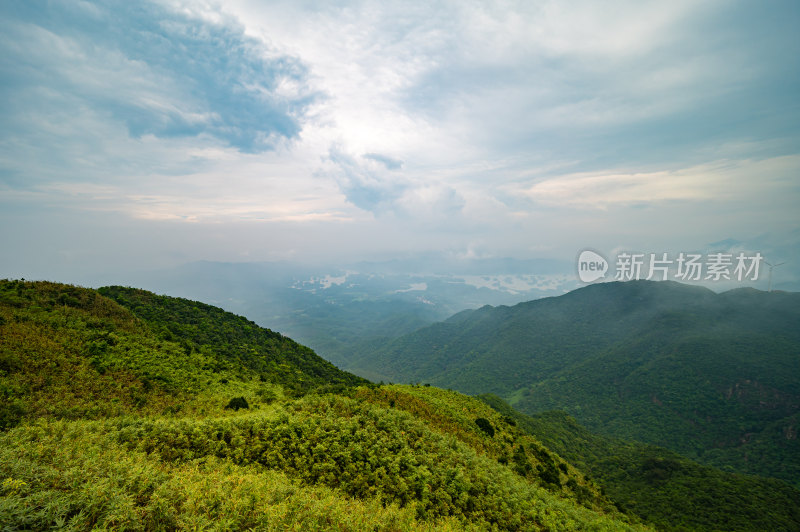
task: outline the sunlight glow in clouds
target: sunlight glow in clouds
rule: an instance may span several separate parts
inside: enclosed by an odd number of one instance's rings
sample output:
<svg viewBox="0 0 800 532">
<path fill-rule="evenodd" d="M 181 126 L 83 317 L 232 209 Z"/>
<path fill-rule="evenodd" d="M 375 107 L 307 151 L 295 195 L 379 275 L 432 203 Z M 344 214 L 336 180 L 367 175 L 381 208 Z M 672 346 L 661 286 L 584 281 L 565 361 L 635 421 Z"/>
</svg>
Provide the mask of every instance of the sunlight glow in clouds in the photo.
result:
<svg viewBox="0 0 800 532">
<path fill-rule="evenodd" d="M 800 155 L 762 160 L 718 161 L 673 171 L 607 174 L 587 173 L 560 176 L 537 183 L 520 193 L 527 195 L 533 201 L 557 206 L 606 209 L 613 206 L 671 201 L 705 201 L 729 203 L 733 201 L 756 197 L 762 189 L 768 188 L 777 192 L 794 193 L 797 187 L 797 170 L 800 166 Z M 755 179 L 751 176 L 761 176 Z"/>
<path fill-rule="evenodd" d="M 800 162 L 798 42 L 799 5 L 795 2 L 524 2 L 313 2 L 237 0 L 226 2 L 93 0 L 40 2 L 13 0 L 0 5 L 0 198 L 4 231 L 1 244 L 11 252 L 0 263 L 10 276 L 43 264 L 42 246 L 74 251 L 69 230 L 90 232 L 112 215 L 121 229 L 119 239 L 106 239 L 91 260 L 102 270 L 102 254 L 126 253 L 141 267 L 207 258 L 267 260 L 283 257 L 373 258 L 436 250 L 489 255 L 568 257 L 586 244 L 615 246 L 630 242 L 675 243 L 691 248 L 716 240 L 796 232 Z M 50 271 L 57 277 L 60 264 L 48 258 Z M 163 235 L 187 233 L 194 237 L 169 239 Z M 175 229 L 153 230 L 155 222 Z"/>
</svg>

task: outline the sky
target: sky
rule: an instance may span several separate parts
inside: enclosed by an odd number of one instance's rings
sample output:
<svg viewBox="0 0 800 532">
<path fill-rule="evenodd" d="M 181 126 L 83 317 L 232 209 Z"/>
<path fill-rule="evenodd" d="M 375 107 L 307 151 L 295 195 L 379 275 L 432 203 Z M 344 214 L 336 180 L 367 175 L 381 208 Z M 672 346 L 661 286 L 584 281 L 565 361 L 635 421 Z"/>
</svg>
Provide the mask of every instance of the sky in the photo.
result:
<svg viewBox="0 0 800 532">
<path fill-rule="evenodd" d="M 440 253 L 455 258 L 573 259 L 580 250 L 660 252 L 705 249 L 713 242 L 800 259 L 800 3 L 793 1 L 448 1 L 254 1 L 3 0 L 0 13 L 0 276 L 67 280 L 112 271 L 169 267 L 196 260 L 340 263 Z"/>
</svg>

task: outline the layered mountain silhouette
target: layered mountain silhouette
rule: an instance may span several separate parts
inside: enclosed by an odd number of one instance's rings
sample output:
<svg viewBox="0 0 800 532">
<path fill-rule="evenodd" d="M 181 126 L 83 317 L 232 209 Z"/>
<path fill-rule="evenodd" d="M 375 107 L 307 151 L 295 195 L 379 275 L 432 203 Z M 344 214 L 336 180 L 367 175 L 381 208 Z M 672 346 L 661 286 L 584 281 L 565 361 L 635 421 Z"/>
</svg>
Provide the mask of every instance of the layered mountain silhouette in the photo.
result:
<svg viewBox="0 0 800 532">
<path fill-rule="evenodd" d="M 736 471 L 772 476 L 796 483 L 800 477 L 800 443 L 797 438 L 800 403 L 800 294 L 739 289 L 718 294 L 706 288 L 670 282 L 633 281 L 593 284 L 564 295 L 509 306 L 483 308 L 462 312 L 446 320 L 354 354 L 345 368 L 397 382 L 424 382 L 472 394 L 493 393 L 509 401 L 516 409 L 529 414 L 554 409 L 566 411 L 586 427 L 601 434 L 660 445 L 703 462 Z"/>
</svg>

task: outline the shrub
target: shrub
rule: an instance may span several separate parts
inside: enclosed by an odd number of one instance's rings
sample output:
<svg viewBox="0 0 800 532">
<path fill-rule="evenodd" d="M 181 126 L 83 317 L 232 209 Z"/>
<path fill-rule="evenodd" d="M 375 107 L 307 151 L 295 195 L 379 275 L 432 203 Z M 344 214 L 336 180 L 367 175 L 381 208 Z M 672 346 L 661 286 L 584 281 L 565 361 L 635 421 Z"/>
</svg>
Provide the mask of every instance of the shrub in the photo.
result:
<svg viewBox="0 0 800 532">
<path fill-rule="evenodd" d="M 495 430 L 490 421 L 485 418 L 480 417 L 475 420 L 476 425 L 485 433 L 490 437 L 493 437 L 495 433 Z"/>
<path fill-rule="evenodd" d="M 249 405 L 246 399 L 240 396 L 240 397 L 233 397 L 225 407 L 225 409 L 232 409 L 236 411 L 240 409 L 249 409 Z"/>
</svg>

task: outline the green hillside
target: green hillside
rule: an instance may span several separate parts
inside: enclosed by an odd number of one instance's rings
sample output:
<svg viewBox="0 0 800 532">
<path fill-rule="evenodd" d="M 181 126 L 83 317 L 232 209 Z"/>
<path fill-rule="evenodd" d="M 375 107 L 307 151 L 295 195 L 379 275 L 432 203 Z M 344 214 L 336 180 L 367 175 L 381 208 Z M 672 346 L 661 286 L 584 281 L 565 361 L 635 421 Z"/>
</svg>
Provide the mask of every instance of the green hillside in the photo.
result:
<svg viewBox="0 0 800 532">
<path fill-rule="evenodd" d="M 363 384 L 367 381 L 337 369 L 311 351 L 276 333 L 259 327 L 245 319 L 201 303 L 115 287 L 98 291 L 47 282 L 0 281 L 0 372 L 0 395 L 4 400 L 0 410 L 0 428 L 13 426 L 23 419 L 41 417 L 84 419 L 131 413 L 176 413 L 188 408 L 191 413 L 214 412 L 222 408 L 219 397 L 247 395 L 257 403 L 300 394 L 314 387 Z M 133 312 L 101 294 L 111 295 L 132 308 Z"/>
<path fill-rule="evenodd" d="M 753 530 L 792 531 L 800 525 L 800 492 L 782 481 L 726 472 L 696 463 L 664 448 L 602 436 L 592 433 L 562 412 L 554 411 L 528 416 L 515 410 L 497 396 L 485 395 L 480 398 L 570 462 L 591 475 L 618 505 L 636 513 L 661 530 Z"/>
<path fill-rule="evenodd" d="M 44 282 L 0 281 L 0 387 L 3 425 L 0 434 L 0 529 L 89 529 L 164 530 L 182 529 L 354 530 L 639 530 L 638 518 L 620 513 L 591 480 L 478 400 L 443 390 L 398 386 L 376 387 L 337 369 L 290 340 L 236 316 L 199 303 L 116 287 L 98 291 Z"/>
<path fill-rule="evenodd" d="M 257 374 L 260 380 L 279 383 L 284 387 L 300 393 L 319 385 L 346 385 L 365 384 L 365 380 L 340 370 L 307 348 L 280 334 L 260 327 L 251 321 L 213 306 L 180 298 L 161 296 L 142 290 L 115 286 L 101 288 L 97 291 L 128 309 L 137 317 L 144 321 L 164 339 L 181 344 L 187 352 L 196 351 L 211 353 L 216 361 L 215 370 L 235 369 Z"/>
<path fill-rule="evenodd" d="M 356 353 L 347 367 L 397 381 L 427 382 L 473 394 L 491 392 L 508 400 L 516 408 L 527 413 L 558 409 L 568 412 L 589 429 L 610 436 L 663 446 L 705 463 L 740 472 L 772 476 L 800 485 L 800 441 L 796 438 L 800 405 L 800 294 L 741 289 L 719 294 L 706 289 L 669 282 L 639 282 L 594 284 L 559 297 L 533 301 L 510 307 L 489 307 L 457 314 L 448 320 L 406 335 L 371 353 Z"/>
</svg>

